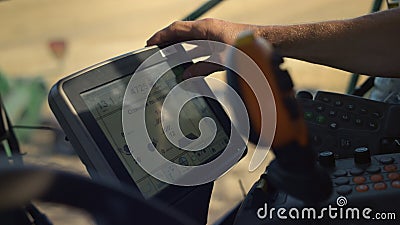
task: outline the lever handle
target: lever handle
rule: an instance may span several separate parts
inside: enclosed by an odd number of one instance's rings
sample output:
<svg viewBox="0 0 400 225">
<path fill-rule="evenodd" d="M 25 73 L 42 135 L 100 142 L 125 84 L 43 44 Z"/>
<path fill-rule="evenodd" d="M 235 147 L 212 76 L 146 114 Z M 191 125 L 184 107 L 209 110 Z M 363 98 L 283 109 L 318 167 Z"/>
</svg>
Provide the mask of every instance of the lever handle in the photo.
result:
<svg viewBox="0 0 400 225">
<path fill-rule="evenodd" d="M 270 165 L 265 176 L 269 183 L 276 188 L 285 192 L 306 202 L 315 203 L 326 199 L 330 196 L 332 189 L 331 181 L 327 173 L 317 166 L 316 161 L 316 154 L 309 148 L 307 127 L 304 120 L 302 111 L 295 98 L 295 92 L 293 88 L 293 83 L 289 74 L 286 70 L 279 69 L 283 61 L 282 57 L 273 52 L 273 48 L 266 40 L 259 37 L 255 37 L 252 33 L 246 32 L 240 35 L 234 45 L 254 60 L 264 74 L 271 88 L 275 101 L 277 120 L 275 134 L 272 145 L 272 149 L 275 154 L 276 158 Z M 252 90 L 243 79 L 238 78 L 238 87 L 240 94 L 244 101 L 250 117 L 251 124 L 254 130 L 259 134 L 262 126 L 268 126 L 268 124 L 262 124 L 261 115 L 260 111 L 256 104 L 257 100 Z"/>
</svg>

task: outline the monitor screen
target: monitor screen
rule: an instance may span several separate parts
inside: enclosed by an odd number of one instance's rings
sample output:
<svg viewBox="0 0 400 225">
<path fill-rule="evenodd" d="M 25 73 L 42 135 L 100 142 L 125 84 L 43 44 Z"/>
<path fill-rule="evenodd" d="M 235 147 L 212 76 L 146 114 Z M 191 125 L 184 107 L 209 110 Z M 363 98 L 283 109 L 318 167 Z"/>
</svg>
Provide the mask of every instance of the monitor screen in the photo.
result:
<svg viewBox="0 0 400 225">
<path fill-rule="evenodd" d="M 161 108 L 164 100 L 173 87 L 178 84 L 176 77 L 182 74 L 184 69 L 182 66 L 178 66 L 162 75 L 156 82 L 151 91 L 146 101 L 145 116 L 145 122 L 148 134 L 153 144 L 148 146 L 149 150 L 155 149 L 164 157 L 170 161 L 184 166 L 199 165 L 207 163 L 220 155 L 225 148 L 229 140 L 229 133 L 227 133 L 208 102 L 213 100 L 200 97 L 192 99 L 184 105 L 179 115 L 179 124 L 182 132 L 188 139 L 196 139 L 200 134 L 199 127 L 199 122 L 202 118 L 207 117 L 212 118 L 216 124 L 217 130 L 216 134 L 210 145 L 199 151 L 186 151 L 171 143 L 167 138 L 161 124 Z M 123 98 L 131 76 L 127 76 L 110 82 L 90 90 L 81 93 L 81 97 L 120 159 L 141 192 L 145 198 L 150 198 L 169 186 L 167 184 L 158 180 L 145 172 L 138 164 L 132 156 L 124 137 L 122 122 L 122 108 Z M 134 81 L 138 83 L 132 85 L 130 91 L 137 92 L 150 88 L 148 84 L 151 79 L 156 79 L 150 75 L 142 81 Z M 145 131 L 133 131 L 136 132 L 147 132 Z"/>
</svg>

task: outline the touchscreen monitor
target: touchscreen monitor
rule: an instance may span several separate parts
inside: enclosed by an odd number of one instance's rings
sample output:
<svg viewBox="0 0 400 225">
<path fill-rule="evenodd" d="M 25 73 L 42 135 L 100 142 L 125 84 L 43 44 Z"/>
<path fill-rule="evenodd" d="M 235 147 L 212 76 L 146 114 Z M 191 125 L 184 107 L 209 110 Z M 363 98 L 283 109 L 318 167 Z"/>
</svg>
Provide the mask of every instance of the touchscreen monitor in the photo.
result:
<svg viewBox="0 0 400 225">
<path fill-rule="evenodd" d="M 183 150 L 168 141 L 161 124 L 161 109 L 164 99 L 174 86 L 178 84 L 178 78 L 183 72 L 185 66 L 179 66 L 162 75 L 153 86 L 147 99 L 145 111 L 146 113 L 146 127 L 153 144 L 148 146 L 149 151 L 157 150 L 168 160 L 181 165 L 187 166 L 204 164 L 217 157 L 225 148 L 228 142 L 230 127 L 224 129 L 223 125 L 220 120 L 209 105 L 209 101 L 216 101 L 202 97 L 195 98 L 186 103 L 183 107 L 179 117 L 179 124 L 182 131 L 185 136 L 190 139 L 195 139 L 200 136 L 199 126 L 199 122 L 202 118 L 207 117 L 212 118 L 215 122 L 217 129 L 216 134 L 211 144 L 205 148 L 199 151 L 187 151 Z M 125 77 L 106 83 L 80 94 L 81 97 L 92 115 L 106 137 L 111 144 L 113 149 L 145 198 L 151 197 L 166 188 L 168 184 L 162 182 L 148 174 L 142 169 L 134 159 L 128 146 L 125 141 L 122 123 L 122 106 L 124 94 L 131 76 L 125 76 Z M 149 85 L 154 77 L 150 74 L 142 80 L 135 80 L 136 84 L 131 85 L 132 92 L 140 92 L 150 89 Z M 130 132 L 147 132 L 144 130 L 134 130 Z M 185 143 L 179 143 L 180 147 L 185 146 Z M 134 108 L 131 113 L 135 113 Z"/>
<path fill-rule="evenodd" d="M 162 53 L 158 47 L 151 47 L 132 52 L 100 63 L 64 78 L 57 82 L 52 88 L 49 95 L 49 105 L 71 143 L 92 177 L 96 179 L 107 179 L 111 182 L 128 184 L 145 198 L 155 198 L 171 204 L 185 204 L 179 206 L 183 211 L 190 202 L 196 201 L 206 207 L 212 187 L 212 182 L 203 182 L 204 185 L 186 186 L 175 185 L 164 182 L 147 173 L 140 165 L 141 161 L 137 154 L 133 154 L 136 150 L 126 138 L 130 136 L 134 137 L 147 132 L 149 139 L 148 145 L 142 145 L 139 150 L 158 152 L 168 161 L 182 166 L 204 166 L 214 164 L 221 167 L 226 167 L 232 164 L 225 161 L 223 155 L 231 155 L 230 151 L 239 156 L 232 160 L 236 162 L 245 152 L 247 146 L 241 139 L 231 148 L 226 148 L 232 140 L 232 135 L 238 138 L 238 132 L 231 126 L 231 122 L 221 105 L 214 99 L 204 96 L 192 98 L 182 106 L 178 119 L 172 117 L 173 122 L 179 121 L 179 129 L 185 138 L 177 138 L 171 144 L 170 139 L 171 131 L 160 123 L 163 103 L 167 98 L 167 94 L 171 95 L 171 90 L 176 90 L 179 83 L 184 82 L 179 79 L 186 68 L 192 64 L 190 59 L 183 64 L 175 64 L 176 60 L 187 52 L 182 46 L 178 47 L 174 51 Z M 126 113 L 136 116 L 139 111 L 133 107 L 126 109 L 124 101 L 125 91 L 138 96 L 147 91 L 145 107 L 140 110 L 145 113 L 145 120 L 141 120 L 145 127 L 135 126 L 128 126 L 122 120 Z M 196 151 L 188 151 L 186 147 L 191 148 L 195 140 L 203 140 L 197 137 L 209 134 L 214 133 L 210 143 Z M 199 129 L 199 122 L 206 117 L 210 118 L 214 124 L 206 124 Z M 135 79 L 130 83 L 132 76 L 137 71 L 147 74 L 141 79 Z M 177 175 L 167 170 L 160 169 L 160 173 L 173 179 Z M 155 54 L 157 60 L 141 68 L 140 65 Z M 182 90 L 181 95 L 192 95 L 195 91 L 195 87 Z M 201 89 L 212 93 L 205 81 L 201 81 Z M 161 68 L 164 68 L 161 73 L 155 74 L 151 72 Z M 208 132 L 212 127 L 215 132 Z M 141 139 L 136 142 L 144 143 Z M 207 173 L 206 176 L 215 176 Z"/>
</svg>

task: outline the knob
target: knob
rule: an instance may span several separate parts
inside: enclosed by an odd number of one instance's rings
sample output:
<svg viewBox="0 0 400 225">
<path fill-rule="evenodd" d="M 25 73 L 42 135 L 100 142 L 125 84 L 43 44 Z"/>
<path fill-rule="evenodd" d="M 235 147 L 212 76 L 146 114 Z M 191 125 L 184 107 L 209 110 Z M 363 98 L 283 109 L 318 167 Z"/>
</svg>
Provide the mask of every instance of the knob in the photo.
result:
<svg viewBox="0 0 400 225">
<path fill-rule="evenodd" d="M 354 160 L 356 164 L 370 164 L 371 162 L 371 155 L 369 149 L 365 147 L 359 147 L 361 148 L 356 148 L 354 151 Z"/>
<path fill-rule="evenodd" d="M 319 162 L 321 166 L 326 167 L 335 167 L 335 160 L 334 153 L 330 151 L 319 152 Z"/>
<path fill-rule="evenodd" d="M 313 96 L 310 92 L 306 91 L 300 91 L 296 94 L 296 98 L 301 99 L 307 99 L 312 100 L 313 98 Z"/>
</svg>

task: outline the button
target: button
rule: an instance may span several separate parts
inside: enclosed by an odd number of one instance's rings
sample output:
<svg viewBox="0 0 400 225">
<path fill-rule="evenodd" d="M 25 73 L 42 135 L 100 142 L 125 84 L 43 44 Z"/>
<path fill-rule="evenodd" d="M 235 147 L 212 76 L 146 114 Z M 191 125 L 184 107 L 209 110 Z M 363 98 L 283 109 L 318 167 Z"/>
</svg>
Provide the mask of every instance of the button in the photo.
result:
<svg viewBox="0 0 400 225">
<path fill-rule="evenodd" d="M 358 118 L 356 118 L 355 121 L 354 121 L 356 125 L 361 126 L 363 123 L 362 119 Z"/>
<path fill-rule="evenodd" d="M 329 116 L 331 117 L 335 117 L 336 115 L 336 111 L 332 110 L 329 111 Z"/>
<path fill-rule="evenodd" d="M 340 170 L 337 170 L 332 174 L 336 177 L 342 177 L 347 175 L 347 172 L 344 170 L 338 169 Z"/>
<path fill-rule="evenodd" d="M 388 187 L 387 186 L 385 183 L 381 182 L 374 184 L 373 187 L 375 190 L 384 190 Z"/>
<path fill-rule="evenodd" d="M 332 129 L 337 129 L 338 128 L 338 124 L 334 122 L 333 122 L 328 126 Z"/>
<path fill-rule="evenodd" d="M 388 176 L 389 179 L 392 180 L 399 180 L 400 178 L 400 174 L 398 173 L 389 173 Z"/>
<path fill-rule="evenodd" d="M 370 174 L 372 174 L 379 173 L 381 169 L 379 167 L 375 166 L 372 166 L 368 168 L 367 169 L 366 171 Z"/>
<path fill-rule="evenodd" d="M 362 176 L 358 176 L 353 178 L 353 182 L 357 184 L 364 184 L 362 183 L 366 182 L 366 178 Z"/>
<path fill-rule="evenodd" d="M 368 110 L 366 108 L 362 108 L 358 111 L 362 114 L 364 114 L 368 113 Z"/>
<path fill-rule="evenodd" d="M 348 114 L 343 114 L 341 117 L 342 120 L 345 121 L 349 121 L 350 117 Z"/>
<path fill-rule="evenodd" d="M 376 175 L 372 175 L 370 178 L 371 181 L 375 183 L 378 182 L 380 182 L 384 180 L 384 177 L 380 174 L 374 174 Z"/>
<path fill-rule="evenodd" d="M 346 108 L 349 110 L 351 110 L 355 109 L 355 105 L 353 104 L 348 104 Z"/>
<path fill-rule="evenodd" d="M 378 126 L 377 122 L 373 121 L 371 121 L 368 123 L 368 127 L 372 129 L 377 129 L 378 127 Z"/>
<path fill-rule="evenodd" d="M 364 170 L 359 168 L 354 168 L 350 170 L 350 174 L 354 176 L 358 176 L 364 173 Z"/>
<path fill-rule="evenodd" d="M 334 103 L 335 106 L 342 106 L 343 103 L 339 100 L 336 100 Z"/>
<path fill-rule="evenodd" d="M 386 165 L 391 164 L 394 162 L 394 158 L 386 156 L 385 157 L 381 157 L 379 160 L 382 164 Z"/>
<path fill-rule="evenodd" d="M 393 181 L 391 185 L 392 185 L 392 187 L 396 188 L 400 188 L 400 181 L 396 180 L 397 181 Z"/>
<path fill-rule="evenodd" d="M 382 117 L 382 113 L 381 113 L 377 111 L 375 112 L 373 112 L 372 115 L 373 117 L 378 118 Z"/>
<path fill-rule="evenodd" d="M 336 192 L 340 195 L 347 195 L 351 193 L 352 191 L 352 187 L 349 185 L 344 185 L 340 186 L 336 188 Z"/>
<path fill-rule="evenodd" d="M 320 124 L 321 124 L 325 123 L 326 119 L 323 115 L 320 115 L 316 117 L 316 122 Z"/>
<path fill-rule="evenodd" d="M 307 121 L 308 120 L 312 119 L 314 115 L 313 114 L 312 112 L 306 111 L 308 112 L 304 112 L 304 117 Z"/>
<path fill-rule="evenodd" d="M 323 151 L 325 152 L 320 152 L 319 155 L 318 159 L 321 166 L 326 167 L 335 167 L 335 160 L 334 153 L 330 151 Z"/>
<path fill-rule="evenodd" d="M 317 107 L 316 105 L 316 111 L 320 112 L 324 111 L 324 107 L 322 105 L 318 105 Z"/>
<path fill-rule="evenodd" d="M 367 185 L 363 184 L 361 185 L 356 186 L 356 188 L 355 188 L 357 192 L 365 192 L 369 190 L 369 187 Z"/>
<path fill-rule="evenodd" d="M 349 184 L 350 181 L 349 180 L 347 177 L 340 177 L 336 179 L 335 178 L 334 183 L 337 185 L 344 185 Z"/>
<path fill-rule="evenodd" d="M 384 166 L 384 170 L 387 172 L 395 172 L 397 170 L 397 166 L 393 164 L 389 165 Z"/>
<path fill-rule="evenodd" d="M 350 140 L 345 138 L 341 138 L 340 141 L 340 147 L 343 149 L 349 149 L 351 146 L 351 142 Z"/>
</svg>

